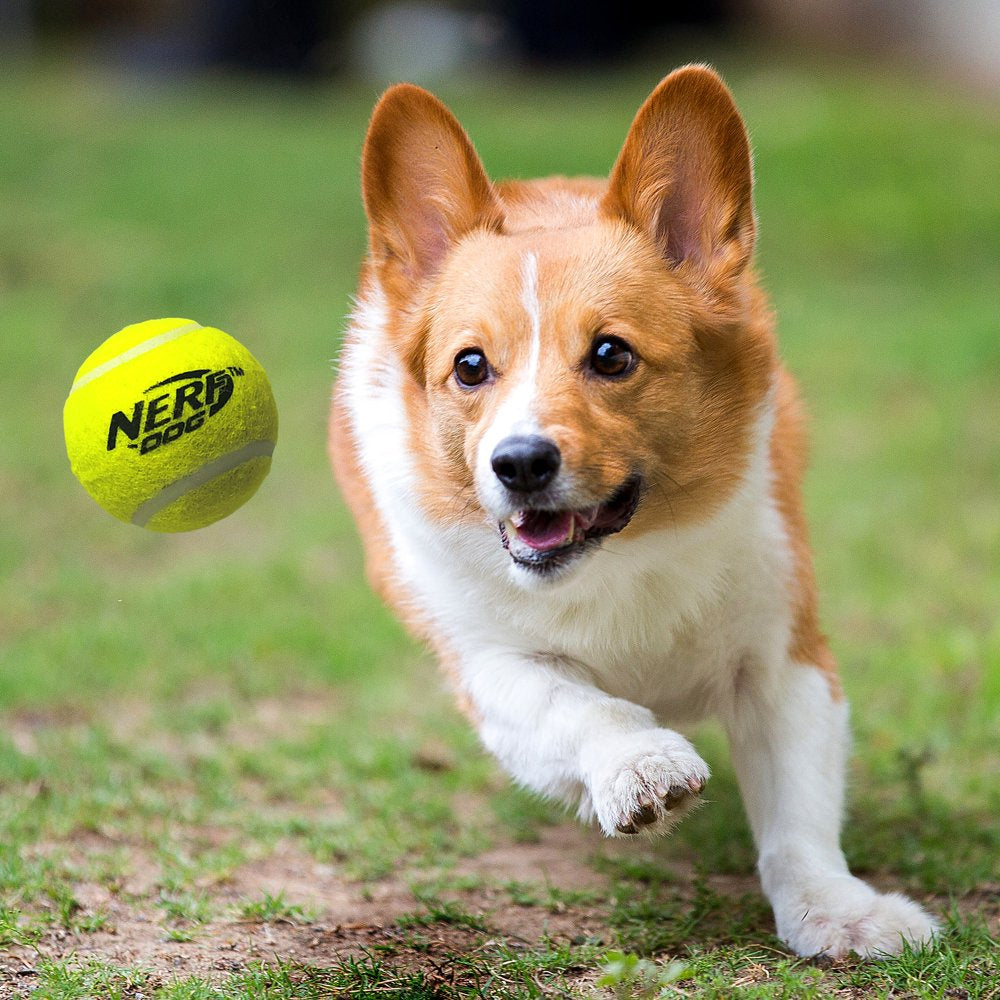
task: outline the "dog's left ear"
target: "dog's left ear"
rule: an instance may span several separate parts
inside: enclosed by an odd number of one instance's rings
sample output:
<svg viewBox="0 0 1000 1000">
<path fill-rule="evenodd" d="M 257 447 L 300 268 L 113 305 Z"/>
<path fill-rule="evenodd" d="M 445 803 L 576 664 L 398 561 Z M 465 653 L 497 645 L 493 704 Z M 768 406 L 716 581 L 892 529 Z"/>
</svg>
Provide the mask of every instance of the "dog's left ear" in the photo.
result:
<svg viewBox="0 0 1000 1000">
<path fill-rule="evenodd" d="M 704 66 L 687 66 L 672 73 L 663 80 L 638 111 L 610 177 L 609 187 L 602 206 L 607 215 L 623 218 L 649 235 L 672 268 L 699 285 L 712 285 L 739 275 L 751 258 L 755 238 L 751 154 L 744 124 L 727 87 L 715 72 Z"/>
<path fill-rule="evenodd" d="M 362 156 L 362 190 L 370 227 L 370 247 L 374 261 L 383 271 L 383 279 L 393 275 L 409 287 L 435 275 L 450 247 L 465 234 L 479 227 L 499 231 L 504 217 L 491 183 L 468 137 L 450 111 L 432 94 L 412 84 L 397 84 L 384 94 L 373 113 Z"/>
</svg>

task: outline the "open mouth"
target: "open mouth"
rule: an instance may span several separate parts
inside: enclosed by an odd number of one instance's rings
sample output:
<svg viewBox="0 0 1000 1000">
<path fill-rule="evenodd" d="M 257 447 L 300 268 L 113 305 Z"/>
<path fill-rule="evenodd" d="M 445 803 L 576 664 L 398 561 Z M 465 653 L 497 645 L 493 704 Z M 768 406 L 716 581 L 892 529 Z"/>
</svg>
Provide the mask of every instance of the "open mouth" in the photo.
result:
<svg viewBox="0 0 1000 1000">
<path fill-rule="evenodd" d="M 516 563 L 540 572 L 549 572 L 564 565 L 594 543 L 625 528 L 637 509 L 641 495 L 641 479 L 632 475 L 603 503 L 579 510 L 556 510 L 529 508 L 519 511 L 499 525 L 501 541 Z"/>
</svg>

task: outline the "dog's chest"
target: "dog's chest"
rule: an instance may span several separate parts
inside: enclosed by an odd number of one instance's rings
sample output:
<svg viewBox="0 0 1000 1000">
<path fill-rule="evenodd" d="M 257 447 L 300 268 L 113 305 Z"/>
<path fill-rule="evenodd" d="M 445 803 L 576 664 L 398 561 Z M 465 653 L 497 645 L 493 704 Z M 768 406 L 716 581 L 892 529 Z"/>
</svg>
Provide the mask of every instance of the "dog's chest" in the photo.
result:
<svg viewBox="0 0 1000 1000">
<path fill-rule="evenodd" d="M 757 531 L 739 538 L 735 524 L 723 519 L 684 531 L 608 540 L 604 549 L 593 554 L 575 578 L 548 591 L 526 592 L 483 582 L 479 590 L 464 584 L 465 601 L 452 607 L 450 620 L 439 620 L 446 631 L 457 630 L 457 642 L 495 643 L 533 655 L 561 659 L 610 694 L 638 702 L 675 721 L 694 719 L 728 707 L 738 676 L 748 664 L 772 663 L 786 640 L 790 614 L 785 588 L 789 559 L 780 524 L 766 527 L 772 516 L 765 510 Z M 742 520 L 731 510 L 732 522 Z"/>
</svg>

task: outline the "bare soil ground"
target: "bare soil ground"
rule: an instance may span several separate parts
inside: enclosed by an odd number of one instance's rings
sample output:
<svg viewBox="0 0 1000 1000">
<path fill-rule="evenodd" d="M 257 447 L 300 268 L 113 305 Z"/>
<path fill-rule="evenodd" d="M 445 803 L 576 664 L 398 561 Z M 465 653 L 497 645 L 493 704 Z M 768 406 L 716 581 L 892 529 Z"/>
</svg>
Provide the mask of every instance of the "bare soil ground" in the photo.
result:
<svg viewBox="0 0 1000 1000">
<path fill-rule="evenodd" d="M 458 977 L 453 956 L 501 946 L 514 950 L 531 947 L 544 940 L 553 943 L 614 942 L 606 907 L 591 904 L 519 905 L 503 887 L 512 883 L 549 887 L 576 893 L 588 889 L 598 901 L 611 882 L 590 863 L 596 851 L 611 857 L 629 852 L 631 844 L 604 841 L 596 831 L 568 823 L 544 828 L 537 843 L 502 843 L 448 873 L 448 881 L 475 886 L 448 894 L 479 926 L 439 920 L 415 927 L 405 919 L 421 907 L 404 874 L 365 884 L 347 879 L 335 869 L 286 844 L 242 866 L 218 884 L 204 886 L 216 913 L 228 910 L 233 915 L 193 927 L 190 940 L 173 940 L 156 902 L 155 866 L 137 850 L 130 855 L 123 880 L 110 886 L 82 882 L 75 892 L 83 913 L 104 914 L 104 927 L 91 933 L 54 930 L 33 949 L 18 948 L 0 957 L 0 996 L 27 996 L 36 965 L 45 959 L 95 959 L 152 973 L 147 985 L 192 977 L 215 982 L 254 963 L 276 960 L 322 968 L 363 953 L 391 953 L 393 963 L 403 969 L 420 970 L 444 985 Z M 239 901 L 264 895 L 280 898 L 303 915 L 262 921 L 237 917 Z M 988 886 L 956 902 L 962 912 L 982 915 L 994 929 L 1000 928 L 1000 886 Z M 709 889 L 734 901 L 760 890 L 752 876 L 710 875 Z M 671 865 L 670 878 L 681 893 L 694 886 L 695 872 L 689 861 Z M 101 846 L 95 841 L 77 845 L 81 853 Z M 581 970 L 579 987 L 594 974 Z M 938 909 L 944 912 L 949 902 L 940 899 Z"/>
<path fill-rule="evenodd" d="M 433 969 L 441 957 L 484 945 L 482 931 L 460 923 L 436 922 L 413 934 L 396 922 L 421 908 L 404 875 L 366 883 L 348 880 L 334 868 L 284 844 L 274 851 L 239 868 L 219 884 L 201 887 L 210 895 L 214 911 L 237 908 L 238 901 L 270 894 L 306 916 L 271 920 L 216 919 L 192 929 L 192 940 L 174 941 L 156 905 L 156 866 L 137 849 L 129 854 L 125 879 L 110 886 L 81 882 L 74 891 L 82 913 L 104 914 L 105 926 L 89 933 L 55 929 L 32 950 L 20 948 L 0 957 L 0 984 L 30 981 L 31 971 L 41 959 L 96 958 L 125 967 L 139 967 L 167 978 L 219 979 L 252 963 L 277 957 L 290 962 L 322 966 L 344 956 L 388 946 L 399 965 Z M 484 941 L 499 940 L 512 948 L 532 946 L 544 938 L 552 941 L 611 940 L 602 912 L 591 906 L 517 905 L 499 885 L 517 883 L 599 893 L 609 882 L 588 862 L 598 848 L 607 854 L 610 846 L 594 831 L 568 823 L 543 829 L 538 843 L 505 843 L 465 862 L 448 877 L 476 887 L 450 894 L 465 913 L 478 918 L 489 933 Z M 81 853 L 101 846 L 97 837 L 77 845 Z M 749 892 L 752 879 L 737 888 Z"/>
<path fill-rule="evenodd" d="M 34 845 L 32 854 L 59 856 L 78 872 L 94 871 L 88 860 L 114 853 L 123 858 L 117 877 L 85 876 L 73 884 L 74 924 L 92 929 L 66 930 L 66 921 L 54 920 L 34 948 L 18 947 L 0 954 L 0 998 L 29 996 L 39 965 L 47 960 L 86 963 L 91 960 L 146 972 L 145 988 L 191 978 L 218 983 L 256 963 L 284 963 L 328 970 L 350 956 L 383 955 L 399 970 L 418 971 L 445 988 L 471 974 L 460 958 L 489 958 L 491 967 L 501 971 L 505 955 L 542 945 L 617 944 L 611 899 L 624 885 L 594 858 L 635 859 L 643 845 L 606 839 L 595 829 L 569 821 L 539 825 L 531 842 L 516 841 L 499 829 L 494 846 L 443 871 L 402 866 L 390 876 L 366 882 L 350 878 L 337 864 L 323 863 L 289 840 L 264 848 L 236 867 L 197 878 L 187 888 L 207 901 L 205 921 L 171 921 L 164 912 L 162 860 L 152 856 L 148 841 L 111 830 L 78 831 L 71 840 Z M 694 901 L 701 885 L 736 908 L 750 904 L 765 914 L 756 878 L 751 875 L 698 873 L 691 850 L 678 843 L 676 851 L 664 852 L 664 883 L 681 901 Z M 288 719 L 324 718 L 328 713 L 305 699 L 290 716 L 286 705 L 265 702 L 255 707 L 253 725 L 232 724 L 212 739 L 240 747 L 286 731 Z M 944 915 L 954 903 L 962 914 L 980 916 L 994 933 L 1000 931 L 1000 885 L 990 883 L 957 900 L 924 900 L 936 912 Z M 139 705 L 134 712 L 116 712 L 116 736 L 149 741 L 152 722 Z M 454 904 L 461 919 L 419 919 L 427 904 L 418 887 L 429 882 L 444 887 L 437 898 Z M 184 840 L 191 845 L 223 846 L 233 833 L 222 828 L 187 829 Z M 333 795 L 305 805 L 260 801 L 251 808 L 335 811 L 340 807 Z M 448 770 L 450 752 L 431 744 L 421 749 L 421 768 Z M 22 721 L 12 729 L 14 740 L 27 751 L 36 751 L 34 720 Z M 282 902 L 272 918 L 245 915 L 246 903 L 268 898 Z M 191 746 L 160 731 L 161 750 L 175 759 L 193 751 Z M 566 978 L 566 984 L 587 993 L 598 973 L 590 967 Z M 763 941 L 774 930 L 765 916 L 759 932 Z M 467 808 L 485 808 L 474 795 Z M 884 890 L 901 887 L 874 879 Z M 739 974 L 754 976 L 752 964 Z M 243 790 L 252 801 L 253 785 Z"/>
</svg>

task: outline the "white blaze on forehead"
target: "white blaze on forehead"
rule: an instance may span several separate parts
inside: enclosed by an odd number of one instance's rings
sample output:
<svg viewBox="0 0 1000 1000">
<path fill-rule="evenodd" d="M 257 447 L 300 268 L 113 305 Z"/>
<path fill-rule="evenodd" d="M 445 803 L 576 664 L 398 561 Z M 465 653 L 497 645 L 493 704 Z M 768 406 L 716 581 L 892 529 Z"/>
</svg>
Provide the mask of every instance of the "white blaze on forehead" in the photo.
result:
<svg viewBox="0 0 1000 1000">
<path fill-rule="evenodd" d="M 499 486 L 492 471 L 491 456 L 498 443 L 508 436 L 536 434 L 540 432 L 535 412 L 535 404 L 541 348 L 541 310 L 538 289 L 538 262 L 536 254 L 529 252 L 523 255 L 521 265 L 521 300 L 527 316 L 530 339 L 528 356 L 523 367 L 518 366 L 510 373 L 516 381 L 505 387 L 505 397 L 497 411 L 492 423 L 481 438 L 477 452 L 476 475 L 482 500 L 494 495 Z"/>
<path fill-rule="evenodd" d="M 529 318 L 531 334 L 531 342 L 528 368 L 525 381 L 533 399 L 540 355 L 540 329 L 541 323 L 538 293 L 538 265 L 537 256 L 533 253 L 524 254 L 522 269 L 522 301 Z"/>
</svg>

